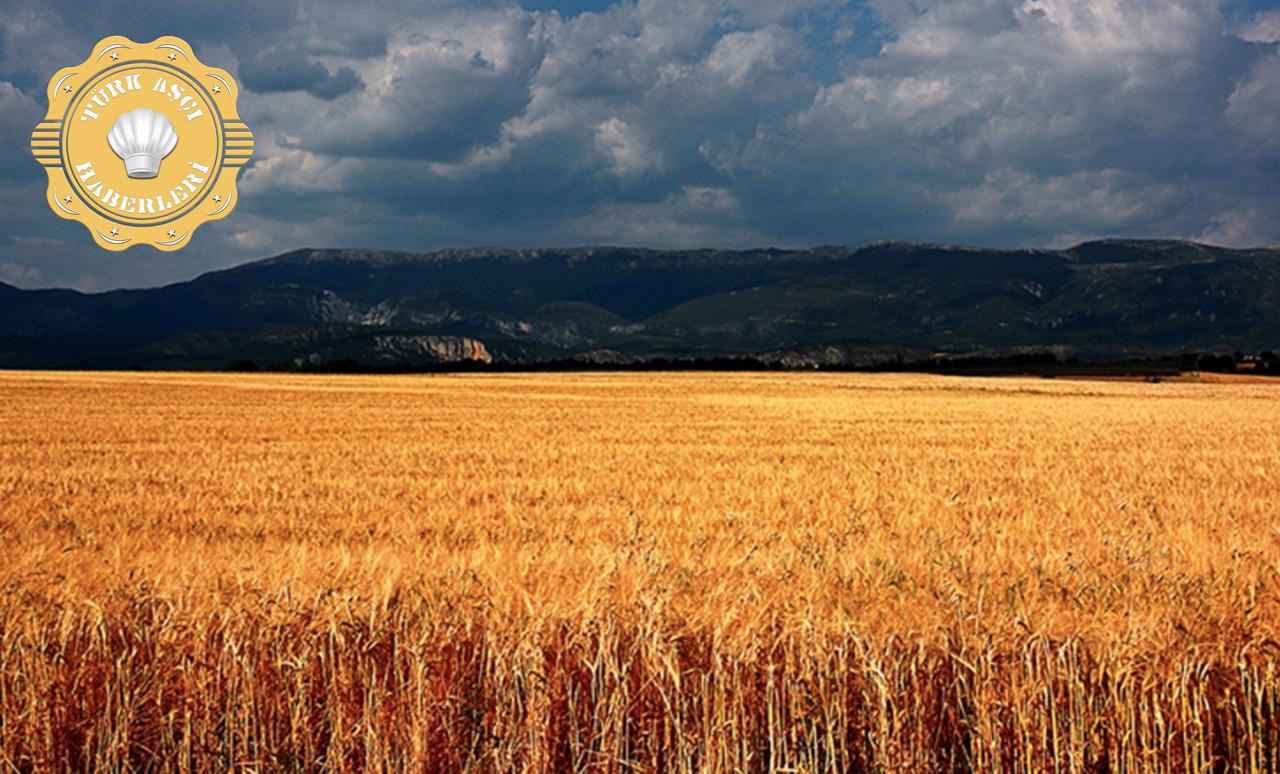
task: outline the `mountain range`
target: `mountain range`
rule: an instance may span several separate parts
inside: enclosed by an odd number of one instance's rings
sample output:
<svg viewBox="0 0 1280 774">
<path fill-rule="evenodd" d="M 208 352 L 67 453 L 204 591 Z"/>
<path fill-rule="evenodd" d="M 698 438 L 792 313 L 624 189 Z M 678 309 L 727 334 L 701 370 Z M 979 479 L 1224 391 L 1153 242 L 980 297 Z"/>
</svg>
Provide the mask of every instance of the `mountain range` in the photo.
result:
<svg viewBox="0 0 1280 774">
<path fill-rule="evenodd" d="M 1005 355 L 1038 351 L 1096 359 L 1158 356 L 1188 352 L 1280 349 L 1280 248 L 1229 249 L 1182 241 L 1103 240 L 1064 249 L 994 249 L 901 243 L 791 250 L 658 250 L 623 248 L 519 249 L 475 248 L 416 253 L 345 249 L 302 249 L 164 287 L 91 293 L 68 290 L 23 290 L 0 283 L 0 368 L 225 368 L 237 360 L 267 367 L 307 367 L 342 361 L 374 367 L 413 366 L 464 361 L 527 364 L 569 359 L 618 364 L 645 360 L 744 357 L 795 366 L 870 364 L 892 358 Z"/>
</svg>

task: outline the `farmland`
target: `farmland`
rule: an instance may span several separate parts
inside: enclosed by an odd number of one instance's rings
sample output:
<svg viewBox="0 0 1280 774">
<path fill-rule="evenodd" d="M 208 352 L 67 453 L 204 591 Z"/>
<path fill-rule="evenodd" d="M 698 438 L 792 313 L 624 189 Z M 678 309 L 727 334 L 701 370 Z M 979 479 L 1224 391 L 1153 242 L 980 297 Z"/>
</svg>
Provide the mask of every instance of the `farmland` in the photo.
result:
<svg viewBox="0 0 1280 774">
<path fill-rule="evenodd" d="M 0 770 L 649 771 L 1262 771 L 1280 768 L 1280 392 L 1266 381 L 1174 384 L 831 374 L 588 374 L 403 377 L 0 372 Z"/>
</svg>

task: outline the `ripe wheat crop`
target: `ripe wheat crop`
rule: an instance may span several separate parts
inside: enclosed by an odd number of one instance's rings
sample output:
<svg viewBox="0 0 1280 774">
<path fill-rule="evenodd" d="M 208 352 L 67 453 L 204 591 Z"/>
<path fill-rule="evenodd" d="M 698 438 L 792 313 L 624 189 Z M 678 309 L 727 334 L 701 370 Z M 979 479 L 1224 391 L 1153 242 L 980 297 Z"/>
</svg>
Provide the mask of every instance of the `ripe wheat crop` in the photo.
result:
<svg viewBox="0 0 1280 774">
<path fill-rule="evenodd" d="M 1280 391 L 1268 384 L 1137 384 L 911 376 L 630 374 L 386 377 L 0 373 L 0 771 L 844 772 L 849 771 L 1273 771 L 1280 767 Z"/>
</svg>

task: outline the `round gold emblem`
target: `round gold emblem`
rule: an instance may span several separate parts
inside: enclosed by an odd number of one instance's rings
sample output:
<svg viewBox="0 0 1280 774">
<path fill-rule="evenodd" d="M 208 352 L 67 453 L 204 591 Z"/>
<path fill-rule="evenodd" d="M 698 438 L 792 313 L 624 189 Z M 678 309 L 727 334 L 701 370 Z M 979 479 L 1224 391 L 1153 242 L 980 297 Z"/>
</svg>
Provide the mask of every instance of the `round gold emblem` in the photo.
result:
<svg viewBox="0 0 1280 774">
<path fill-rule="evenodd" d="M 228 216 L 236 202 L 236 176 L 253 152 L 253 135 L 236 113 L 237 87 L 227 71 L 202 65 L 183 40 L 167 36 L 143 45 L 119 36 L 103 39 L 84 63 L 58 71 L 48 84 L 49 112 L 32 133 L 32 153 L 48 174 L 48 201 L 55 214 L 84 223 L 100 246 L 118 251 L 141 243 L 163 250 L 177 250 L 189 243 L 193 232 L 203 222 Z"/>
</svg>

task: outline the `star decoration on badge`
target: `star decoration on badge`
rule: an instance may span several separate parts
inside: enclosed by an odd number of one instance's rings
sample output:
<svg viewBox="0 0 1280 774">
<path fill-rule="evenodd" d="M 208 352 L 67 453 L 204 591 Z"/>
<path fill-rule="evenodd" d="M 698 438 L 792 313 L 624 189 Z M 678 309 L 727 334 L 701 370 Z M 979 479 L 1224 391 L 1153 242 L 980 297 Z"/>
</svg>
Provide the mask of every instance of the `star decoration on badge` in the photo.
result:
<svg viewBox="0 0 1280 774">
<path fill-rule="evenodd" d="M 234 209 L 238 172 L 253 156 L 253 134 L 237 114 L 237 87 L 227 71 L 200 63 L 186 41 L 168 36 L 143 44 L 115 35 L 101 40 L 83 62 L 55 73 L 48 86 L 49 110 L 30 136 L 32 154 L 48 175 L 48 202 L 55 215 L 84 224 L 101 247 L 114 251 L 145 243 L 162 250 L 176 250 L 190 242 L 194 231 L 206 221 L 226 217 Z"/>
</svg>

